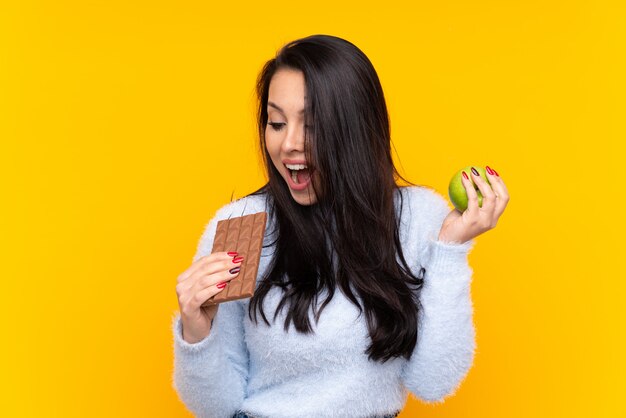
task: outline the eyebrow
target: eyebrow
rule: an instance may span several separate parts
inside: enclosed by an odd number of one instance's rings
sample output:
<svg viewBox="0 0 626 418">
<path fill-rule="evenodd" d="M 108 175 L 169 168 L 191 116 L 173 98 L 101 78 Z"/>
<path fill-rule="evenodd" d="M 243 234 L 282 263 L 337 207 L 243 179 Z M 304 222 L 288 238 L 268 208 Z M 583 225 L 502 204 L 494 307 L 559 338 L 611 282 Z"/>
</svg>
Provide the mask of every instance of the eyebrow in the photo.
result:
<svg viewBox="0 0 626 418">
<path fill-rule="evenodd" d="M 274 103 L 270 101 L 268 101 L 268 106 L 270 106 L 274 108 L 284 114 L 285 114 L 284 110 Z M 300 115 L 303 114 L 304 114 L 305 110 L 306 109 L 303 109 L 298 112 Z"/>
</svg>

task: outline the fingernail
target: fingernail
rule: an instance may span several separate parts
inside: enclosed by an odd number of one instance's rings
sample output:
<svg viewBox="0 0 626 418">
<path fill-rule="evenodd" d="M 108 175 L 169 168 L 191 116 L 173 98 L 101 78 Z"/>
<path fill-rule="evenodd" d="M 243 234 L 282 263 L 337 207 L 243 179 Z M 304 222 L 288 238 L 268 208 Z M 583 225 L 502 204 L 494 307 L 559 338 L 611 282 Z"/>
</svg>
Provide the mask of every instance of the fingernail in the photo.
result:
<svg viewBox="0 0 626 418">
<path fill-rule="evenodd" d="M 469 179 L 468 175 L 464 172 L 466 171 L 463 171 L 462 174 L 465 179 Z"/>
<path fill-rule="evenodd" d="M 237 256 L 239 254 L 236 252 L 228 252 L 227 255 L 233 257 Z"/>
<path fill-rule="evenodd" d="M 494 175 L 495 174 L 493 170 L 488 166 L 486 166 L 486 168 L 487 172 L 491 175 Z"/>
<path fill-rule="evenodd" d="M 242 267 L 236 267 L 229 270 L 230 275 L 231 274 L 235 274 L 239 272 L 241 268 Z"/>
<path fill-rule="evenodd" d="M 471 170 L 474 175 L 479 176 L 479 174 L 477 170 L 473 167 L 472 166 Z"/>
<path fill-rule="evenodd" d="M 216 287 L 220 289 L 224 289 L 222 288 L 226 287 L 227 283 L 225 282 L 223 282 L 216 285 Z"/>
<path fill-rule="evenodd" d="M 496 172 L 498 171 L 493 170 L 496 176 L 498 176 L 500 175 Z"/>
<path fill-rule="evenodd" d="M 244 258 L 241 256 L 234 258 L 232 261 L 237 264 L 238 263 L 242 262 Z"/>
</svg>

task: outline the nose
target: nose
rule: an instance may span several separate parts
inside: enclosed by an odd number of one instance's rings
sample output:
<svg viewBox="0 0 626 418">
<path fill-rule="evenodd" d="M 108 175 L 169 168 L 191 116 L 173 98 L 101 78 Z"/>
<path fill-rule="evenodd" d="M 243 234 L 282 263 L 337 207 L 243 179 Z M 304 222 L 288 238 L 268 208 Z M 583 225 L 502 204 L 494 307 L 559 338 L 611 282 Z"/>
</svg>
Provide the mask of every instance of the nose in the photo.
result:
<svg viewBox="0 0 626 418">
<path fill-rule="evenodd" d="M 304 128 L 303 124 L 292 124 L 288 128 L 282 143 L 282 151 L 286 154 L 297 152 L 304 152 Z"/>
</svg>

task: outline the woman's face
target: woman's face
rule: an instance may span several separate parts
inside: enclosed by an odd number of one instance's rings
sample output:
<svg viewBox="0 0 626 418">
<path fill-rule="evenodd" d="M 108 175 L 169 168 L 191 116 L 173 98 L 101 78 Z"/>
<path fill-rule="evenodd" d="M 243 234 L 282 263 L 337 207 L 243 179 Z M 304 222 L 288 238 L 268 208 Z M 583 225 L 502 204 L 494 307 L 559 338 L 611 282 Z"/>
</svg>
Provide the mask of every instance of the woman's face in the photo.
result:
<svg viewBox="0 0 626 418">
<path fill-rule="evenodd" d="M 301 205 L 311 205 L 317 203 L 317 197 L 311 183 L 311 178 L 305 155 L 305 128 L 304 111 L 306 94 L 304 77 L 302 71 L 287 69 L 281 69 L 276 71 L 270 82 L 267 108 L 268 116 L 268 122 L 265 131 L 265 145 L 274 165 L 288 186 L 294 200 Z M 319 173 L 313 172 L 314 181 L 319 185 Z"/>
</svg>

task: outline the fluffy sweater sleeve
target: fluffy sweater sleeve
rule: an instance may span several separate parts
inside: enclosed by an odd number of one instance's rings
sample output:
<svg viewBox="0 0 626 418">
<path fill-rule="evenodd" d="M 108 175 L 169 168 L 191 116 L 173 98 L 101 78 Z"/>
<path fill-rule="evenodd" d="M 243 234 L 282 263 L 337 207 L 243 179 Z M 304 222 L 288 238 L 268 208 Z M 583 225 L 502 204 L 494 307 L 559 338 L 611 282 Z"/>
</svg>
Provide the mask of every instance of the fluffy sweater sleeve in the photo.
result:
<svg viewBox="0 0 626 418">
<path fill-rule="evenodd" d="M 179 397 L 191 412 L 198 417 L 231 417 L 242 403 L 246 393 L 249 365 L 249 355 L 244 341 L 243 318 L 243 306 L 238 300 L 221 304 L 213 321 L 210 334 L 201 341 L 191 344 L 182 339 L 182 324 L 179 313 L 175 314 L 172 325 L 174 336 L 174 363 L 173 386 Z M 227 219 L 233 208 L 232 204 L 220 209 L 206 227 L 198 245 L 198 249 L 193 261 L 211 253 L 213 242 L 218 220 Z"/>
<path fill-rule="evenodd" d="M 402 371 L 402 380 L 407 389 L 423 401 L 430 402 L 441 402 L 446 397 L 454 393 L 468 372 L 473 362 L 475 346 L 475 331 L 472 318 L 473 311 L 470 293 L 472 270 L 468 263 L 467 256 L 474 243 L 473 239 L 464 243 L 448 243 L 437 240 L 444 219 L 451 210 L 443 197 L 434 191 L 425 188 L 412 190 L 426 194 L 423 199 L 412 199 L 412 202 L 420 202 L 419 207 L 410 208 L 412 213 L 419 211 L 422 221 L 418 224 L 426 227 L 421 231 L 412 231 L 411 237 L 419 237 L 417 242 L 420 265 L 425 269 L 423 286 L 420 295 L 421 308 L 418 319 L 418 344 Z"/>
</svg>

